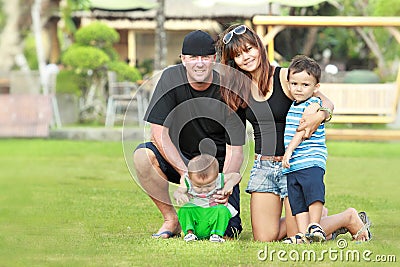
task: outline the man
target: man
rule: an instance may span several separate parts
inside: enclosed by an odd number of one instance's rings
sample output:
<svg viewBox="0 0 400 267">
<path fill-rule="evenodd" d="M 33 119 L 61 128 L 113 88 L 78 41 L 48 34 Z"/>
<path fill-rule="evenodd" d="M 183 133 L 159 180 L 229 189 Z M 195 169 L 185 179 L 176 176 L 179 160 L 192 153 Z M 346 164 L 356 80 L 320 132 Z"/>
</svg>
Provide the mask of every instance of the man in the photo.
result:
<svg viewBox="0 0 400 267">
<path fill-rule="evenodd" d="M 181 229 L 177 216 L 169 195 L 169 182 L 183 185 L 187 169 L 186 165 L 191 158 L 203 153 L 209 154 L 217 158 L 219 165 L 219 171 L 224 173 L 239 172 L 243 159 L 243 152 L 242 147 L 245 141 L 245 122 L 243 110 L 234 113 L 223 101 L 220 94 L 219 75 L 213 68 L 216 58 L 214 41 L 210 35 L 198 29 L 186 35 L 183 42 L 181 57 L 182 63 L 164 70 L 156 87 L 144 119 L 150 123 L 151 133 L 151 142 L 140 144 L 134 152 L 134 163 L 138 180 L 146 192 L 163 215 L 164 223 L 153 237 L 158 238 L 169 238 L 180 233 Z M 216 195 L 216 201 L 220 203 L 228 202 L 240 212 L 240 194 L 238 185 L 236 185 L 231 196 Z M 242 231 L 241 220 L 239 214 L 230 219 L 225 236 L 234 237 Z"/>
</svg>

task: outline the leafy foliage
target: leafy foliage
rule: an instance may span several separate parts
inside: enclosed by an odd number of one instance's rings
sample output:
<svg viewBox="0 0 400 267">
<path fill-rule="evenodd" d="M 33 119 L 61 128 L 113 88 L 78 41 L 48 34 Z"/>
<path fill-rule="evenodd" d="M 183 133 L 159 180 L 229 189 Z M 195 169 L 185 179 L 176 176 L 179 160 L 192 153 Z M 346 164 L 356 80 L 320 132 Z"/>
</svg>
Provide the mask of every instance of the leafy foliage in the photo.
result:
<svg viewBox="0 0 400 267">
<path fill-rule="evenodd" d="M 119 56 L 114 48 L 114 44 L 119 41 L 119 35 L 117 31 L 103 23 L 96 22 L 83 27 L 78 30 L 75 35 L 75 39 L 76 43 L 69 47 L 64 53 L 62 57 L 62 62 L 70 69 L 75 70 L 79 84 L 75 84 L 75 86 L 87 85 L 82 89 L 83 95 L 83 105 L 81 106 L 80 117 L 80 121 L 100 121 L 105 113 L 106 94 L 105 87 L 107 79 L 107 69 L 115 70 L 119 79 L 128 80 L 133 82 L 142 79 L 138 70 L 129 66 L 124 62 L 118 60 Z M 80 83 L 80 77 L 85 77 L 86 83 Z"/>
<path fill-rule="evenodd" d="M 77 31 L 76 26 L 74 21 L 72 17 L 72 13 L 77 10 L 85 10 L 89 8 L 90 4 L 90 0 L 66 0 L 64 5 L 62 6 L 60 10 L 61 12 L 61 16 L 64 22 L 64 25 L 62 29 L 67 35 L 72 35 Z"/>
<path fill-rule="evenodd" d="M 103 51 L 99 48 L 86 46 L 77 45 L 73 45 L 63 54 L 62 60 L 65 64 L 71 66 L 75 68 L 79 71 L 86 70 L 94 70 L 102 68 L 105 64 L 109 62 L 110 60 L 109 56 Z"/>
<path fill-rule="evenodd" d="M 6 15 L 3 10 L 3 0 L 0 0 L 0 33 L 1 33 L 5 25 L 6 21 Z"/>
<path fill-rule="evenodd" d="M 82 45 L 90 46 L 94 46 L 105 49 L 106 48 L 112 47 L 113 44 L 119 41 L 119 36 L 117 32 L 112 28 L 103 23 L 99 22 L 94 22 L 87 26 L 81 28 L 76 32 L 75 36 L 76 42 Z"/>
<path fill-rule="evenodd" d="M 385 29 L 378 28 L 374 30 L 374 32 L 377 41 L 382 49 L 386 60 L 390 62 L 397 58 L 398 60 L 400 53 L 400 46 L 391 34 Z M 371 4 L 373 7 L 371 10 L 371 16 L 391 16 L 400 17 L 400 6 L 396 0 L 373 0 Z"/>
<path fill-rule="evenodd" d="M 72 70 L 62 70 L 58 73 L 56 83 L 56 92 L 59 93 L 64 93 L 73 94 L 79 96 L 83 95 L 82 94 L 82 89 L 86 86 L 86 82 L 85 77 L 81 74 L 79 74 Z"/>
<path fill-rule="evenodd" d="M 142 79 L 142 76 L 138 69 L 130 66 L 126 63 L 121 61 L 113 61 L 108 64 L 109 69 L 116 72 L 117 74 L 117 79 L 120 81 L 128 81 L 135 82 L 138 80 Z"/>
<path fill-rule="evenodd" d="M 34 36 L 31 34 L 27 36 L 24 41 L 24 54 L 26 58 L 28 64 L 31 70 L 36 70 L 38 69 L 38 60 L 36 50 L 36 46 Z"/>
</svg>

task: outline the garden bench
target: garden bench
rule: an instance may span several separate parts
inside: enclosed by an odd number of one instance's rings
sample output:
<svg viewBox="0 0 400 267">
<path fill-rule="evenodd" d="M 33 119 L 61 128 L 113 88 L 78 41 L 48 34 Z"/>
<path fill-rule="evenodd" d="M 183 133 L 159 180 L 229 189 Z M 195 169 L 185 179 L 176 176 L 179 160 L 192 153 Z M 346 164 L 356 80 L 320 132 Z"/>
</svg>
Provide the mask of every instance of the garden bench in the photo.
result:
<svg viewBox="0 0 400 267">
<path fill-rule="evenodd" d="M 320 90 L 322 92 L 333 102 L 335 106 L 331 123 L 391 123 L 395 121 L 397 113 L 399 94 L 398 84 L 394 83 L 360 84 L 344 83 L 321 83 Z"/>
</svg>

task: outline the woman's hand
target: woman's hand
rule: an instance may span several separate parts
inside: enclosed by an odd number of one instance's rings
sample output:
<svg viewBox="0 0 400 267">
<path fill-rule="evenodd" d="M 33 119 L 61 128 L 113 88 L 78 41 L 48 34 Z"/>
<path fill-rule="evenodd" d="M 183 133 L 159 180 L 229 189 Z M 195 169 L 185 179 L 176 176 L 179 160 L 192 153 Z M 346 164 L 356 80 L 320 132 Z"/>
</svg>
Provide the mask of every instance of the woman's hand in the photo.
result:
<svg viewBox="0 0 400 267">
<path fill-rule="evenodd" d="M 297 132 L 303 131 L 304 129 L 305 133 L 303 137 L 304 139 L 308 139 L 318 128 L 321 123 L 325 120 L 325 114 L 322 110 L 318 112 L 314 113 L 306 113 L 305 111 L 300 121 L 299 127 L 297 128 Z"/>
</svg>

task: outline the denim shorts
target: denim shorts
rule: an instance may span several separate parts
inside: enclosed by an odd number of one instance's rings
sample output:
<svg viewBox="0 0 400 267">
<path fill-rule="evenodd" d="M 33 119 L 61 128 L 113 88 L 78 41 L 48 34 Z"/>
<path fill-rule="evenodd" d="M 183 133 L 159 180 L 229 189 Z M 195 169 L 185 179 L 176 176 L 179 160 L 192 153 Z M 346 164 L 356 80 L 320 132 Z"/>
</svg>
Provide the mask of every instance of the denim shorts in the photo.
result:
<svg viewBox="0 0 400 267">
<path fill-rule="evenodd" d="M 156 146 L 151 142 L 147 142 L 138 145 L 135 150 L 139 149 L 144 148 L 150 149 L 155 155 L 158 162 L 161 170 L 167 177 L 168 181 L 177 184 L 181 183 L 180 182 L 180 174 L 171 166 L 169 162 L 165 160 L 161 154 Z"/>
<path fill-rule="evenodd" d="M 249 181 L 246 190 L 247 193 L 259 192 L 264 193 L 273 193 L 277 195 L 282 199 L 287 197 L 288 193 L 287 188 L 287 176 L 282 174 L 282 162 L 271 161 L 267 160 L 260 160 L 256 159 L 253 166 L 251 171 Z"/>
</svg>

